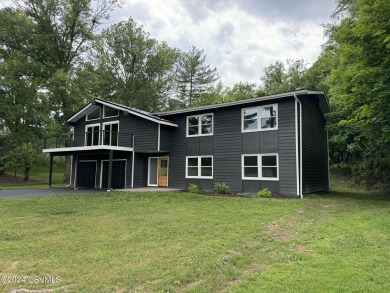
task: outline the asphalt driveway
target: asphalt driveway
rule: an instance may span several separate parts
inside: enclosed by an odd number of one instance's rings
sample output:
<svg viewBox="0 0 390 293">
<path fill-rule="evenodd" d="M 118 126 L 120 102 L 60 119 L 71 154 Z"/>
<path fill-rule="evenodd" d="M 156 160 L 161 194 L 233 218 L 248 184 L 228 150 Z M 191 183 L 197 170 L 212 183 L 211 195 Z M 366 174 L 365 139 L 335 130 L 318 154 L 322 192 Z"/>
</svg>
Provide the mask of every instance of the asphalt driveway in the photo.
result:
<svg viewBox="0 0 390 293">
<path fill-rule="evenodd" d="M 0 190 L 0 199 L 20 198 L 29 197 L 40 196 L 61 195 L 74 194 L 97 193 L 106 192 L 105 190 L 93 189 L 82 189 L 74 190 L 73 188 L 59 187 L 55 187 L 53 188 L 36 188 L 24 189 L 4 190 Z"/>
</svg>

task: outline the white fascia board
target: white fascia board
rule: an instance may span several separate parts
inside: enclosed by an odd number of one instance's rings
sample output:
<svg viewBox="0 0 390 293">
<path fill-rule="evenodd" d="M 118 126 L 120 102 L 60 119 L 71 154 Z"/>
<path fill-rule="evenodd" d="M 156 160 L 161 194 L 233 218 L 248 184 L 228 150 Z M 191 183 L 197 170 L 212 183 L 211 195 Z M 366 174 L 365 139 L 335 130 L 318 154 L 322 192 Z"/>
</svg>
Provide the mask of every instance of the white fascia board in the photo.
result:
<svg viewBox="0 0 390 293">
<path fill-rule="evenodd" d="M 133 148 L 123 147 L 114 146 L 102 145 L 97 145 L 95 146 L 89 146 L 73 147 L 55 148 L 47 149 L 43 149 L 42 152 L 45 153 L 51 153 L 70 152 L 84 151 L 93 150 L 110 150 L 125 151 L 129 151 L 129 152 L 133 151 Z"/>
<path fill-rule="evenodd" d="M 142 113 L 125 108 L 114 105 L 100 100 L 97 100 L 97 102 L 109 107 L 111 107 L 122 111 L 126 111 L 129 113 L 134 115 L 151 121 L 157 123 L 175 127 L 178 127 L 178 125 L 170 122 L 154 118 L 149 116 Z"/>
</svg>

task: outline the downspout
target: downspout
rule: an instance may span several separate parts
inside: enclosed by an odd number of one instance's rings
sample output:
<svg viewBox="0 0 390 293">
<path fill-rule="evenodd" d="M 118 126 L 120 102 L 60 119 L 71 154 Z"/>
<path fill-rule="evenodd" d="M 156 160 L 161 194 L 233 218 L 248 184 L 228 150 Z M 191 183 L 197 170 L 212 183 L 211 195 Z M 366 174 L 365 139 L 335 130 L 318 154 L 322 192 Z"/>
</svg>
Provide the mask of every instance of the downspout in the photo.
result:
<svg viewBox="0 0 390 293">
<path fill-rule="evenodd" d="M 329 138 L 328 129 L 326 129 L 327 139 L 327 160 L 328 176 L 328 192 L 331 191 L 330 182 L 330 169 L 329 162 L 330 164 L 329 148 Z"/>
<path fill-rule="evenodd" d="M 161 125 L 162 124 L 158 123 L 158 142 L 157 151 L 160 151 L 160 138 L 161 134 L 160 131 Z"/>
<path fill-rule="evenodd" d="M 134 152 L 135 136 L 133 135 L 132 143 L 133 147 L 132 156 L 132 173 L 131 184 L 131 188 L 135 187 L 134 186 L 134 162 L 135 156 Z"/>
<path fill-rule="evenodd" d="M 297 178 L 297 182 L 298 196 L 302 199 L 303 199 L 302 188 L 302 105 L 298 98 L 296 94 L 294 94 L 295 102 L 296 116 L 295 114 L 296 138 L 296 148 L 297 170 L 297 177 L 299 173 L 299 178 Z M 298 103 L 299 105 L 299 125 L 298 127 L 298 122 L 297 111 Z M 298 162 L 298 157 L 299 159 L 299 165 Z M 299 131 L 299 136 L 298 134 Z M 298 141 L 299 138 L 299 143 Z"/>
</svg>

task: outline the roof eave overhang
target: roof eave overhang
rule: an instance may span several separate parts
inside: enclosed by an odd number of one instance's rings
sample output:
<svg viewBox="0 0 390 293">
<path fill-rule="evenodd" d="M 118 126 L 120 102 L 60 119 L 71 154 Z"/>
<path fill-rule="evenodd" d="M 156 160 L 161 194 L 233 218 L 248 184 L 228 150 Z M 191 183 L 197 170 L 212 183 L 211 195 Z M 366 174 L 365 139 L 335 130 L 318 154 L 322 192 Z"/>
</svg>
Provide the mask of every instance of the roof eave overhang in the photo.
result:
<svg viewBox="0 0 390 293">
<path fill-rule="evenodd" d="M 178 127 L 178 125 L 172 122 L 165 120 L 161 120 L 161 119 L 157 117 L 155 118 L 123 107 L 120 107 L 114 104 L 108 103 L 104 101 L 97 99 L 96 99 L 86 105 L 80 110 L 67 120 L 66 120 L 65 124 L 72 126 L 73 125 L 80 119 L 97 107 L 98 104 L 105 105 L 128 113 L 142 118 L 156 123 L 174 127 Z"/>
<path fill-rule="evenodd" d="M 318 91 L 301 90 L 297 91 L 267 96 L 262 97 L 258 97 L 249 99 L 236 101 L 217 104 L 186 109 L 156 113 L 152 114 L 159 116 L 166 116 L 185 113 L 195 112 L 208 110 L 227 107 L 239 105 L 243 105 L 255 102 L 272 100 L 290 97 L 292 97 L 295 95 L 318 95 L 320 102 L 320 108 L 322 113 L 325 114 L 331 112 L 330 107 L 328 101 L 324 92 Z"/>
</svg>

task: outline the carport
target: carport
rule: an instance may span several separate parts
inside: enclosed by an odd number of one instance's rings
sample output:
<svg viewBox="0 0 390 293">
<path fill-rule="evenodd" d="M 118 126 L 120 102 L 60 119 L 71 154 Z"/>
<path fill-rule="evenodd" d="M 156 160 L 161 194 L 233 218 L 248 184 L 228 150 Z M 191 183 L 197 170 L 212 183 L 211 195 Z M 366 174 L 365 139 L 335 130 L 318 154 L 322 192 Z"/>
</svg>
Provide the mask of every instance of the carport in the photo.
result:
<svg viewBox="0 0 390 293">
<path fill-rule="evenodd" d="M 55 156 L 72 156 L 72 175 L 74 179 L 73 184 L 73 188 L 104 188 L 109 191 L 112 188 L 126 188 L 126 173 L 127 161 L 122 159 L 114 158 L 126 154 L 132 153 L 131 168 L 131 188 L 133 188 L 134 176 L 134 152 L 132 148 L 104 145 L 98 145 L 94 146 L 51 148 L 46 148 L 42 151 L 50 155 L 49 180 L 49 187 L 52 187 L 53 160 Z M 98 179 L 100 183 L 98 187 L 96 183 Z M 98 161 L 96 157 L 102 158 Z M 98 167 L 98 162 L 100 163 Z"/>
</svg>

